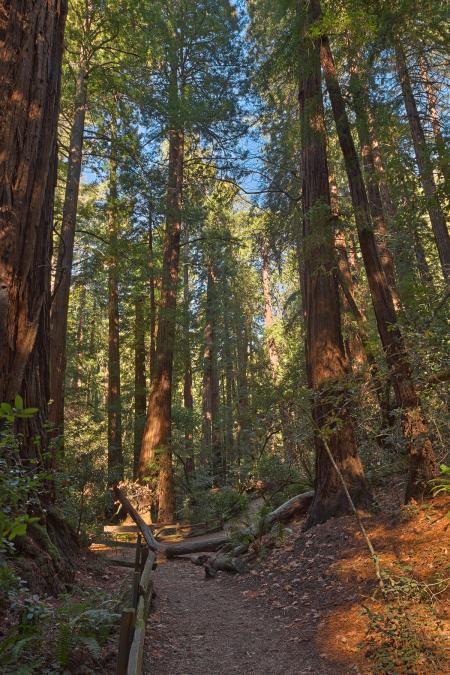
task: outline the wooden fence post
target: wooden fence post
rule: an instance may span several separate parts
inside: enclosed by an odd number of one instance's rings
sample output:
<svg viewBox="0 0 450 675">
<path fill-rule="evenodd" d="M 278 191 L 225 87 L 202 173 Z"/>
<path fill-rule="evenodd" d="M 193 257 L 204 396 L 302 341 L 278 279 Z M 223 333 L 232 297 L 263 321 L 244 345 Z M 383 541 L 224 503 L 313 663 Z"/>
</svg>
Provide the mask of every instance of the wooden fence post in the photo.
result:
<svg viewBox="0 0 450 675">
<path fill-rule="evenodd" d="M 129 653 L 133 639 L 133 635 L 135 619 L 135 608 L 127 608 L 122 611 L 120 627 L 119 643 L 117 663 L 117 675 L 127 675 Z"/>
<path fill-rule="evenodd" d="M 139 597 L 139 585 L 141 573 L 141 534 L 138 534 L 136 546 L 135 560 L 133 577 L 132 598 L 132 605 L 136 611 Z"/>
</svg>

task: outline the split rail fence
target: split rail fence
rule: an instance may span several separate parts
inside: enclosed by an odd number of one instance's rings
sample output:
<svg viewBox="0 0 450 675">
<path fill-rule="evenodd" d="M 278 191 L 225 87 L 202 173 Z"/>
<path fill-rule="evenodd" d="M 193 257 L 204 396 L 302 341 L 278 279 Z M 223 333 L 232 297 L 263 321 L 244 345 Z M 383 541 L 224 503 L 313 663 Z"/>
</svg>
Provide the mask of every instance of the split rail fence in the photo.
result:
<svg viewBox="0 0 450 675">
<path fill-rule="evenodd" d="M 171 531 L 174 535 L 195 536 L 220 530 L 220 522 L 213 527 L 208 522 L 191 524 L 187 523 L 141 525 L 124 525 L 120 526 L 108 525 L 104 527 L 104 533 L 109 534 L 118 534 L 137 533 L 137 543 L 113 541 L 109 543 L 121 546 L 135 546 L 135 558 L 134 563 L 110 559 L 110 562 L 134 568 L 130 604 L 122 610 L 121 616 L 117 665 L 117 675 L 142 675 L 146 623 L 151 606 L 153 594 L 153 572 L 157 566 L 156 553 L 147 545 L 148 533 L 143 530 L 151 530 L 154 536 L 170 536 Z"/>
</svg>

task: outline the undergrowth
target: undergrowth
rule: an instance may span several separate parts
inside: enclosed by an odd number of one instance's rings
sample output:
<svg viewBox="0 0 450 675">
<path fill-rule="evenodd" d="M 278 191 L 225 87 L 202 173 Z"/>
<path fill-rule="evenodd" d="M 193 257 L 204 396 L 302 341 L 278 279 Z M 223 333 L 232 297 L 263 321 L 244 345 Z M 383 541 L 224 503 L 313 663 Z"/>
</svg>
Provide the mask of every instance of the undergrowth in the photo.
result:
<svg viewBox="0 0 450 675">
<path fill-rule="evenodd" d="M 70 672 L 79 672 L 80 663 L 85 663 L 85 672 L 89 672 L 88 662 L 92 665 L 98 664 L 102 647 L 105 643 L 113 626 L 117 623 L 121 616 L 115 612 L 117 601 L 109 598 L 102 592 L 86 592 L 80 597 L 76 599 L 68 595 L 60 597 L 60 604 L 56 607 L 28 590 L 26 583 L 16 577 L 9 577 L 7 581 L 9 606 L 9 629 L 0 646 L 0 658 L 1 672 L 16 675 L 26 675 L 34 673 L 51 674 Z"/>
<path fill-rule="evenodd" d="M 439 574 L 427 583 L 414 578 L 412 566 L 401 566 L 401 573 L 397 574 L 382 568 L 381 573 L 383 583 L 381 603 L 377 610 L 365 606 L 364 611 L 368 617 L 369 623 L 365 639 L 361 645 L 373 666 L 373 672 L 379 674 L 414 674 L 430 673 L 441 674 L 446 672 L 450 655 L 450 641 L 439 615 L 438 606 L 439 596 L 447 590 L 450 584 L 450 576 L 446 578 Z"/>
</svg>

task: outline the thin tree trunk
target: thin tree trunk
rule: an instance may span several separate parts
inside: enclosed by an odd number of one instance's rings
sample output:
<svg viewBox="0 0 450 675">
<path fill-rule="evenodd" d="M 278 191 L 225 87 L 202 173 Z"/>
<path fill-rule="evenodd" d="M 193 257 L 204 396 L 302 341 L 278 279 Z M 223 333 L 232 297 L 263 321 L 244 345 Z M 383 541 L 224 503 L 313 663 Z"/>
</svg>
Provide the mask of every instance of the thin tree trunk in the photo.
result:
<svg viewBox="0 0 450 675">
<path fill-rule="evenodd" d="M 357 307 L 356 302 L 350 303 L 348 297 L 349 292 L 354 299 L 355 295 L 354 283 L 351 272 L 345 235 L 340 218 L 339 201 L 336 182 L 334 177 L 331 173 L 329 177 L 331 208 L 335 221 L 335 248 L 337 256 L 338 277 L 342 292 L 342 306 L 344 313 L 352 315 L 357 322 L 358 330 L 353 330 L 346 343 L 346 349 L 352 371 L 355 375 L 360 375 L 362 370 L 366 369 L 368 365 L 368 356 L 366 352 L 367 342 L 367 332 L 364 324 L 368 321 L 364 313 Z"/>
<path fill-rule="evenodd" d="M 431 273 L 426 257 L 425 252 L 417 227 L 414 227 L 412 235 L 413 235 L 413 242 L 415 257 L 416 259 L 417 269 L 423 281 L 429 288 L 433 288 L 433 281 Z"/>
<path fill-rule="evenodd" d="M 237 377 L 236 397 L 237 401 L 237 428 L 236 439 L 237 459 L 239 464 L 244 459 L 251 456 L 250 437 L 249 405 L 248 384 L 248 358 L 249 356 L 247 328 L 242 317 L 234 314 L 234 324 L 236 337 Z"/>
<path fill-rule="evenodd" d="M 78 318 L 76 338 L 76 347 L 75 370 L 72 383 L 73 389 L 80 389 L 82 385 L 81 378 L 81 373 L 84 349 L 85 331 L 86 298 L 87 292 L 85 284 L 83 284 L 80 290 L 78 313 Z"/>
<path fill-rule="evenodd" d="M 201 448 L 203 463 L 207 464 L 211 463 L 214 481 L 219 484 L 223 481 L 223 468 L 219 429 L 219 391 L 217 345 L 216 315 L 217 307 L 216 276 L 210 261 L 207 268 L 207 292 L 205 312 L 204 346 L 203 400 L 202 423 L 202 448 Z"/>
<path fill-rule="evenodd" d="M 164 241 L 162 276 L 157 330 L 155 375 L 152 381 L 146 422 L 139 463 L 138 476 L 141 481 L 146 481 L 155 468 L 159 471 L 158 495 L 159 499 L 158 519 L 162 522 L 171 522 L 175 517 L 175 490 L 172 459 L 171 436 L 172 402 L 172 379 L 175 339 L 177 287 L 179 272 L 180 241 L 181 227 L 184 148 L 184 132 L 180 125 L 176 112 L 179 108 L 178 99 L 177 63 L 171 65 L 171 75 L 170 108 L 173 112 L 169 132 L 169 160 L 166 225 Z"/>
<path fill-rule="evenodd" d="M 234 454 L 233 423 L 233 384 L 234 380 L 233 371 L 233 360 L 232 355 L 233 351 L 231 342 L 230 325 L 229 289 L 226 277 L 222 279 L 223 287 L 223 301 L 224 313 L 223 317 L 224 323 L 223 350 L 225 365 L 225 407 L 224 411 L 225 425 L 225 448 L 224 448 L 226 463 L 227 465 Z"/>
<path fill-rule="evenodd" d="M 183 350 L 184 358 L 184 369 L 183 400 L 185 412 L 185 469 L 188 476 L 195 472 L 195 467 L 193 443 L 193 435 L 194 431 L 193 414 L 192 367 L 190 331 L 190 300 L 189 277 L 189 262 L 187 258 L 187 252 L 186 248 L 184 252 L 186 257 L 183 267 L 184 314 L 184 326 L 183 324 L 184 338 Z"/>
<path fill-rule="evenodd" d="M 321 42 L 321 58 L 337 130 L 346 168 L 360 244 L 379 332 L 389 368 L 398 404 L 402 409 L 403 432 L 408 444 L 410 460 L 410 471 L 405 498 L 421 498 L 428 489 L 429 481 L 435 474 L 436 462 L 426 423 L 420 410 L 420 404 L 412 377 L 412 373 L 408 356 L 398 324 L 391 291 L 379 258 L 371 220 L 368 200 L 344 102 L 340 88 L 328 39 L 324 37 Z"/>
<path fill-rule="evenodd" d="M 86 402 L 92 409 L 94 418 L 98 416 L 99 412 L 99 394 L 96 375 L 98 371 L 98 365 L 92 365 L 89 371 L 88 378 L 86 385 Z M 97 324 L 95 319 L 97 308 L 97 302 L 94 296 L 92 311 L 92 315 L 91 328 L 89 337 L 88 352 L 89 362 L 93 364 L 95 361 L 97 330 Z"/>
<path fill-rule="evenodd" d="M 120 376 L 120 346 L 119 323 L 119 293 L 118 286 L 119 282 L 118 259 L 118 223 L 117 202 L 118 198 L 117 177 L 117 163 L 115 153 L 115 122 L 113 118 L 112 127 L 111 154 L 110 164 L 109 191 L 107 209 L 107 221 L 109 237 L 108 268 L 108 392 L 107 401 L 108 423 L 108 479 L 110 484 L 123 479 L 124 473 L 122 442 L 121 389 Z"/>
<path fill-rule="evenodd" d="M 267 335 L 267 347 L 272 378 L 275 387 L 277 388 L 280 383 L 280 370 L 278 346 L 273 331 L 273 312 L 270 283 L 270 268 L 268 252 L 265 243 L 261 248 L 264 312 L 264 318 L 265 328 Z M 288 408 L 284 400 L 280 400 L 278 405 L 285 458 L 292 461 L 295 453 L 294 445 L 291 439 L 292 428 L 292 424 Z"/>
<path fill-rule="evenodd" d="M 450 201 L 450 169 L 449 154 L 442 133 L 442 129 L 437 106 L 437 96 L 431 79 L 429 75 L 427 62 L 424 56 L 421 56 L 419 60 L 420 71 L 427 98 L 427 107 L 439 160 L 440 167 L 444 183 L 446 196 Z"/>
<path fill-rule="evenodd" d="M 270 286 L 270 268 L 267 248 L 264 244 L 261 249 L 262 269 L 263 292 L 264 306 L 264 318 L 265 328 L 268 334 L 267 343 L 267 347 L 273 382 L 277 385 L 279 381 L 279 358 L 278 349 L 275 338 L 273 334 L 273 311 Z"/>
<path fill-rule="evenodd" d="M 62 435 L 64 430 L 64 411 L 67 331 L 68 312 L 77 212 L 81 171 L 87 95 L 87 67 L 83 47 L 80 53 L 80 63 L 76 81 L 74 115 L 71 131 L 66 185 L 59 242 L 51 312 L 50 352 L 51 378 L 50 382 L 51 392 L 50 419 L 57 434 Z"/>
<path fill-rule="evenodd" d="M 156 366 L 156 317 L 155 278 L 154 260 L 153 241 L 153 229 L 151 212 L 149 209 L 148 237 L 149 271 L 149 285 L 150 307 L 150 347 L 149 351 L 150 359 L 150 382 L 152 382 L 155 374 Z"/>
<path fill-rule="evenodd" d="M 362 81 L 358 66 L 353 62 L 350 69 L 350 87 L 353 99 L 353 104 L 356 117 L 356 126 L 359 139 L 366 181 L 370 212 L 381 264 L 390 287 L 394 307 L 398 312 L 401 305 L 396 283 L 394 264 L 388 244 L 389 237 L 380 189 L 376 172 L 369 122 L 369 101 L 365 85 Z"/>
<path fill-rule="evenodd" d="M 423 189 L 426 199 L 427 207 L 440 260 L 445 281 L 449 281 L 450 273 L 450 237 L 442 208 L 439 202 L 438 194 L 433 173 L 433 166 L 422 126 L 413 92 L 404 51 L 400 39 L 395 39 L 395 51 L 397 72 L 401 87 L 411 133 L 416 159 L 420 174 Z"/>
<path fill-rule="evenodd" d="M 371 141 L 372 155 L 374 164 L 374 168 L 377 175 L 377 179 L 384 211 L 390 224 L 396 219 L 397 213 L 397 209 L 392 197 L 386 178 L 386 174 L 380 146 L 376 132 L 374 117 L 370 108 L 368 110 L 369 122 L 369 126 Z"/>
<path fill-rule="evenodd" d="M 39 407 L 39 413 L 24 424 L 23 452 L 26 456 L 41 460 L 40 449 L 45 447 L 46 437 L 45 425 L 49 396 L 49 365 L 48 344 L 50 301 L 50 266 L 52 247 L 53 202 L 57 171 L 56 134 L 59 105 L 63 36 L 67 5 L 65 1 L 50 0 L 46 3 L 12 0 L 4 5 L 0 17 L 0 401 L 11 401 L 17 393 L 22 395 L 26 405 Z M 35 434 L 41 438 L 40 445 L 32 441 Z"/>
<path fill-rule="evenodd" d="M 347 369 L 342 337 L 337 279 L 334 272 L 335 266 L 333 220 L 331 211 L 326 148 L 326 136 L 321 84 L 320 55 L 320 42 L 307 36 L 310 25 L 319 17 L 317 9 L 306 0 L 299 0 L 298 5 L 301 29 L 301 53 L 299 95 L 301 130 L 301 159 L 302 171 L 304 272 L 305 284 L 306 348 L 308 383 L 313 392 L 313 418 L 315 426 L 316 470 L 314 499 L 305 526 L 310 527 L 340 513 L 348 513 L 349 506 L 338 475 L 329 459 L 323 439 L 324 434 L 334 458 L 345 478 L 349 490 L 356 504 L 368 505 L 370 496 L 359 457 L 352 423 L 343 387 Z M 338 416 L 340 422 L 338 428 L 330 421 Z"/>
<path fill-rule="evenodd" d="M 143 295 L 137 295 L 135 299 L 134 354 L 134 455 L 133 474 L 135 479 L 137 477 L 139 458 L 146 417 L 146 404 L 147 400 L 146 379 L 146 360 L 145 337 L 144 308 L 145 299 Z"/>
</svg>

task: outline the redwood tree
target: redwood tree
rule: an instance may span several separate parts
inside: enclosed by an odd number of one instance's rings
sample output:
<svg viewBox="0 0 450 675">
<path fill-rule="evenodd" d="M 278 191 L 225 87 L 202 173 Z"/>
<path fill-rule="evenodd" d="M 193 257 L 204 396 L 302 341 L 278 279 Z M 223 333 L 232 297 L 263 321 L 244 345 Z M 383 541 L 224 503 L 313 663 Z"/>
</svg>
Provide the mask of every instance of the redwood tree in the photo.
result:
<svg viewBox="0 0 450 675">
<path fill-rule="evenodd" d="M 304 274 L 304 295 L 306 322 L 306 351 L 308 383 L 312 391 L 316 457 L 315 496 L 306 521 L 306 528 L 349 510 L 349 505 L 339 476 L 329 458 L 329 448 L 356 506 L 368 506 L 370 495 L 359 457 L 345 389 L 345 379 L 347 368 L 342 337 L 338 289 L 335 268 L 333 219 L 331 211 L 326 146 L 326 136 L 322 94 L 320 59 L 320 41 L 307 36 L 308 28 L 319 16 L 318 9 L 306 0 L 299 0 L 298 5 L 301 32 L 299 97 L 301 121 L 301 153 L 302 171 Z"/>
<path fill-rule="evenodd" d="M 52 245 L 53 199 L 56 182 L 56 132 L 59 104 L 63 36 L 67 5 L 66 0 L 50 0 L 44 3 L 14 0 L 2 5 L 0 16 L 0 400 L 11 400 L 19 392 L 28 404 L 39 408 L 40 418 L 33 421 L 33 432 L 45 438 L 42 420 L 46 418 L 49 393 L 48 339 L 50 302 L 50 266 Z M 35 456 L 37 446 L 30 442 L 25 449 L 29 456 Z"/>
<path fill-rule="evenodd" d="M 420 402 L 412 376 L 412 371 L 402 334 L 398 325 L 393 296 L 381 263 L 374 233 L 367 194 L 353 139 L 344 101 L 340 87 L 328 38 L 324 36 L 321 41 L 321 59 L 343 156 L 348 179 L 359 240 L 378 328 L 385 354 L 398 404 L 402 409 L 402 422 L 404 435 L 408 444 L 410 463 L 410 471 L 405 495 L 406 499 L 421 498 L 428 488 L 429 481 L 435 474 L 436 462 L 426 422 L 420 408 Z M 316 15 L 320 17 L 320 6 L 318 0 L 313 1 L 317 11 Z"/>
</svg>

